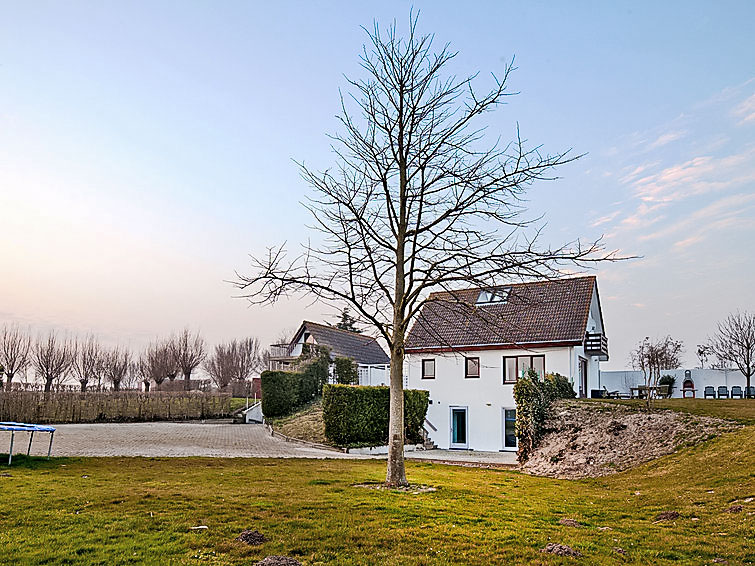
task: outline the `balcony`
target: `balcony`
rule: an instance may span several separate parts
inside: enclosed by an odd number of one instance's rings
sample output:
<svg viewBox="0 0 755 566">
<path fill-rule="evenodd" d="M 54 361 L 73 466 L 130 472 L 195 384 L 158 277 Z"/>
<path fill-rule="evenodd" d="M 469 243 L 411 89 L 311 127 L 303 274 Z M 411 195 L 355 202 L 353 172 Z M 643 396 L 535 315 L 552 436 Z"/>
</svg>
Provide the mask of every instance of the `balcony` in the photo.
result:
<svg viewBox="0 0 755 566">
<path fill-rule="evenodd" d="M 585 354 L 589 356 L 598 356 L 601 361 L 606 361 L 609 359 L 608 348 L 608 338 L 602 333 L 590 333 L 586 333 L 583 345 Z"/>
<path fill-rule="evenodd" d="M 269 347 L 270 357 L 273 358 L 286 358 L 291 357 L 292 348 L 290 344 L 274 344 Z"/>
</svg>

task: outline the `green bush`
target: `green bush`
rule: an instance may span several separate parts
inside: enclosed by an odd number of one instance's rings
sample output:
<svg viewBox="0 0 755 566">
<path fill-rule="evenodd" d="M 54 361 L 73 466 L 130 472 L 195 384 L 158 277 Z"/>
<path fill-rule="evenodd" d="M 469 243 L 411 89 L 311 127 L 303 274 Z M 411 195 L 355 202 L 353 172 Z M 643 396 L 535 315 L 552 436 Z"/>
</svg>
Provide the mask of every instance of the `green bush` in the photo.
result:
<svg viewBox="0 0 755 566">
<path fill-rule="evenodd" d="M 389 387 L 382 386 L 326 385 L 323 390 L 323 417 L 325 425 L 325 435 L 332 442 L 340 446 L 378 446 L 388 444 L 389 410 Z M 422 428 L 428 407 L 429 395 L 428 391 L 412 390 L 404 390 L 405 437 L 408 442 L 417 443 L 422 441 Z"/>
<path fill-rule="evenodd" d="M 301 403 L 300 391 L 305 388 L 299 386 L 302 380 L 302 374 L 280 371 L 264 371 L 261 375 L 262 411 L 265 417 L 274 417 L 286 415 L 294 411 Z"/>
<path fill-rule="evenodd" d="M 315 396 L 321 395 L 323 386 L 328 382 L 330 365 L 331 361 L 329 348 L 321 346 L 304 344 L 302 353 L 298 363 L 300 372 L 307 376 L 307 395 L 314 386 Z"/>
<path fill-rule="evenodd" d="M 563 375 L 556 373 L 547 373 L 544 380 L 551 399 L 570 398 L 576 398 L 576 393 L 570 381 Z"/>
<path fill-rule="evenodd" d="M 518 380 L 514 387 L 514 396 L 517 408 L 516 423 L 516 431 L 518 442 L 518 458 L 521 463 L 525 462 L 537 446 L 543 434 L 544 425 L 550 405 L 554 400 L 562 398 L 574 398 L 576 395 L 571 383 L 565 377 L 558 374 L 549 374 L 541 381 L 536 371 L 530 369 L 526 375 Z"/>
<path fill-rule="evenodd" d="M 666 374 L 661 377 L 658 382 L 658 386 L 668 385 L 668 395 L 670 396 L 672 395 L 676 380 L 674 376 Z"/>
<path fill-rule="evenodd" d="M 336 382 L 340 384 L 353 385 L 358 384 L 358 371 L 357 366 L 352 359 L 345 357 L 335 357 L 334 364 Z"/>
</svg>

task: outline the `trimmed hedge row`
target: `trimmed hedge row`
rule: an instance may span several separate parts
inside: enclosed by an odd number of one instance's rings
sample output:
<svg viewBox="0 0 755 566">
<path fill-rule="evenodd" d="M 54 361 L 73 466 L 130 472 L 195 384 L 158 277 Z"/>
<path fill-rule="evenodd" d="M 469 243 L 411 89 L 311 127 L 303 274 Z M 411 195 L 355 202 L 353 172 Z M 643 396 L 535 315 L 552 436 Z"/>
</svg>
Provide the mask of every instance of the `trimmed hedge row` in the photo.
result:
<svg viewBox="0 0 755 566">
<path fill-rule="evenodd" d="M 537 446 L 543 434 L 544 425 L 550 405 L 554 400 L 564 398 L 574 398 L 576 394 L 571 384 L 567 378 L 559 374 L 547 374 L 542 381 L 534 370 L 530 370 L 527 375 L 519 379 L 514 386 L 514 396 L 516 404 L 516 433 L 518 441 L 518 460 L 523 464 L 529 457 Z"/>
<path fill-rule="evenodd" d="M 325 435 L 332 442 L 340 446 L 377 446 L 386 445 L 388 441 L 389 413 L 389 386 L 326 385 L 323 389 L 323 417 L 325 425 Z M 430 392 L 418 390 L 404 390 L 405 439 L 412 444 L 422 442 L 422 429 L 427 411 Z"/>
</svg>

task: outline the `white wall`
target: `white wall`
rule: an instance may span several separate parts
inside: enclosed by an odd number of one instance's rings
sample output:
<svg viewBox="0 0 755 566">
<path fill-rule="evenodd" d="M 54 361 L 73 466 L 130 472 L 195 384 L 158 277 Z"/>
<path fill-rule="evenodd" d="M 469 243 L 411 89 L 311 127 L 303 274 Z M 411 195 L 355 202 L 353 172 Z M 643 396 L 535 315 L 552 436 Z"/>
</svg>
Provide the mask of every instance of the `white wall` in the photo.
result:
<svg viewBox="0 0 755 566">
<path fill-rule="evenodd" d="M 746 380 L 743 374 L 737 370 L 691 369 L 690 374 L 696 390 L 696 396 L 702 398 L 705 386 L 713 386 L 717 391 L 718 386 L 725 385 L 731 390 L 732 385 L 739 385 L 744 391 Z M 610 391 L 618 391 L 629 394 L 631 387 L 636 387 L 645 383 L 642 371 L 628 370 L 626 371 L 600 371 L 600 387 L 604 386 Z M 671 375 L 675 377 L 676 381 L 671 397 L 682 398 L 681 388 L 685 379 L 685 369 L 664 370 L 660 375 Z"/>
<path fill-rule="evenodd" d="M 358 367 L 359 385 L 373 386 L 388 385 L 389 383 L 389 374 L 387 365 L 364 365 L 360 364 Z"/>
<path fill-rule="evenodd" d="M 513 384 L 503 384 L 503 356 L 545 355 L 545 372 L 550 373 L 559 373 L 569 378 L 577 390 L 578 386 L 575 382 L 578 371 L 578 357 L 582 352 L 581 346 L 524 350 L 492 350 L 468 352 L 469 357 L 480 357 L 480 378 L 465 379 L 464 354 L 411 354 L 406 356 L 404 368 L 405 387 L 430 391 L 431 403 L 428 408 L 427 420 L 438 430 L 430 434 L 431 439 L 441 448 L 448 449 L 450 444 L 450 406 L 467 407 L 469 448 L 481 451 L 497 451 L 503 449 L 503 408 L 514 409 Z M 597 388 L 598 372 L 598 359 L 588 358 L 588 388 Z M 435 379 L 422 379 L 421 359 L 435 359 Z"/>
</svg>

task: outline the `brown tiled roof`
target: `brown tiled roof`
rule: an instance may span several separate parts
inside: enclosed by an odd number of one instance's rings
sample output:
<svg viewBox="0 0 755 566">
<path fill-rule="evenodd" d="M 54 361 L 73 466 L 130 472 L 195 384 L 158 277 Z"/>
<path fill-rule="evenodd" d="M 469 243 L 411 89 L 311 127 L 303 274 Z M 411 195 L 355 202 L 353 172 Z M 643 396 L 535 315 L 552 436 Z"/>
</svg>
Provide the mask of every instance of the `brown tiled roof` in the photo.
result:
<svg viewBox="0 0 755 566">
<path fill-rule="evenodd" d="M 507 346 L 542 343 L 582 342 L 586 329 L 592 296 L 596 285 L 596 278 L 593 276 L 515 284 L 498 287 L 491 290 L 510 289 L 506 302 L 483 305 L 475 305 L 482 289 L 476 288 L 430 294 L 407 338 L 406 351 L 441 348 L 462 349 L 466 346 L 487 346 L 498 345 Z"/>
<path fill-rule="evenodd" d="M 325 325 L 320 324 L 305 320 L 294 338 L 295 342 L 304 327 L 313 336 L 318 345 L 330 347 L 332 357 L 348 357 L 359 363 L 367 365 L 389 363 L 390 359 L 375 338 Z"/>
</svg>

